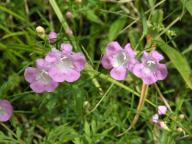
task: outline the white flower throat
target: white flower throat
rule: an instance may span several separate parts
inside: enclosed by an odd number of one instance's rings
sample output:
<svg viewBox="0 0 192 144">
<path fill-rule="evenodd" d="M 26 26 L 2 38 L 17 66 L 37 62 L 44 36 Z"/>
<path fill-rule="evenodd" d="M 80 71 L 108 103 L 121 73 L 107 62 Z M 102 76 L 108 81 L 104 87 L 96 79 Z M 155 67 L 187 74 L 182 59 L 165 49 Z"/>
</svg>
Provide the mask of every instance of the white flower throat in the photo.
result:
<svg viewBox="0 0 192 144">
<path fill-rule="evenodd" d="M 47 71 L 43 70 L 42 70 L 37 74 L 36 79 L 37 80 L 44 84 L 47 84 L 51 81 L 51 77 L 49 76 Z"/>
<path fill-rule="evenodd" d="M 57 65 L 60 70 L 68 70 L 72 68 L 73 68 L 73 64 L 71 58 L 66 56 L 65 56 L 63 57 L 62 57 L 59 61 Z"/>
<path fill-rule="evenodd" d="M 156 61 L 149 59 L 151 60 L 147 60 L 145 64 L 145 65 L 150 71 L 154 71 L 157 67 L 157 65 Z"/>
<path fill-rule="evenodd" d="M 129 59 L 126 53 L 122 51 L 119 52 L 113 56 L 112 66 L 115 67 L 123 66 L 127 64 Z"/>
</svg>

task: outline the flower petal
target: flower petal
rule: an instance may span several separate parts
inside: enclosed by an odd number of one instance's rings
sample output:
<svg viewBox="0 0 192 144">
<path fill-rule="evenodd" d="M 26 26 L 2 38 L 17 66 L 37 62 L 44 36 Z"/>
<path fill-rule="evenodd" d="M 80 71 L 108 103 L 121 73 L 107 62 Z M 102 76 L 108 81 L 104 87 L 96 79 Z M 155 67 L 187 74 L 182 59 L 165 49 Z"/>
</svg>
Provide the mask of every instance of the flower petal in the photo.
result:
<svg viewBox="0 0 192 144">
<path fill-rule="evenodd" d="M 34 81 L 34 82 L 30 84 L 30 88 L 35 92 L 37 93 L 41 93 L 45 91 L 45 85 L 38 81 Z"/>
<path fill-rule="evenodd" d="M 143 81 L 146 85 L 150 85 L 156 82 L 157 81 L 156 77 L 152 74 L 150 75 L 149 75 L 142 77 Z"/>
<path fill-rule="evenodd" d="M 37 69 L 32 67 L 28 67 L 27 69 L 26 67 L 24 74 L 25 80 L 29 82 L 30 83 L 34 81 L 35 81 L 37 73 Z"/>
<path fill-rule="evenodd" d="M 55 81 L 58 82 L 63 82 L 65 79 L 65 74 L 64 76 L 63 72 L 61 72 L 58 68 L 54 67 L 53 67 L 49 69 L 48 73 L 51 78 Z"/>
<path fill-rule="evenodd" d="M 126 68 L 125 68 L 121 66 L 120 67 L 114 68 L 112 69 L 110 73 L 111 77 L 117 80 L 124 80 L 127 76 L 127 72 Z"/>
<path fill-rule="evenodd" d="M 72 62 L 75 67 L 77 71 L 82 71 L 80 70 L 84 69 L 86 62 L 86 60 L 83 54 L 81 53 L 76 53 L 72 55 Z"/>
<path fill-rule="evenodd" d="M 134 66 L 133 71 L 134 75 L 135 75 L 140 78 L 141 78 L 143 74 L 142 71 L 144 67 L 144 65 L 140 63 L 139 63 Z"/>
<path fill-rule="evenodd" d="M 62 43 L 60 48 L 63 54 L 64 53 L 71 53 L 72 51 L 72 45 L 70 44 Z"/>
<path fill-rule="evenodd" d="M 0 120 L 1 122 L 5 122 L 9 120 L 11 117 L 13 113 L 13 108 L 10 102 L 6 100 L 0 100 L 0 108 L 3 110 L 3 114 L 0 115 Z"/>
<path fill-rule="evenodd" d="M 50 51 L 52 52 L 49 52 L 45 58 L 46 61 L 52 63 L 52 62 L 56 62 L 59 57 L 61 56 L 61 52 L 58 50 L 54 48 Z"/>
<path fill-rule="evenodd" d="M 44 59 L 40 58 L 41 59 L 37 59 L 36 62 L 36 66 L 39 68 L 45 68 L 46 66 L 46 61 Z"/>
<path fill-rule="evenodd" d="M 164 80 L 167 76 L 168 75 L 167 66 L 164 64 L 158 64 L 157 73 L 156 71 L 156 76 L 158 80 Z"/>
<path fill-rule="evenodd" d="M 49 81 L 51 82 L 47 84 L 46 87 L 46 91 L 49 92 L 53 92 L 56 88 L 58 85 L 58 83 L 54 81 Z"/>
<path fill-rule="evenodd" d="M 149 59 L 150 55 L 150 54 L 145 51 L 144 50 L 142 57 L 141 56 L 141 61 L 144 62 Z"/>
<path fill-rule="evenodd" d="M 111 69 L 112 67 L 112 60 L 111 56 L 108 56 L 104 55 L 101 62 L 103 67 L 106 69 Z"/>
<path fill-rule="evenodd" d="M 119 50 L 123 50 L 122 49 L 118 42 L 114 41 L 112 42 L 110 42 L 107 46 L 106 51 L 106 55 L 112 55 L 119 51 Z"/>
<path fill-rule="evenodd" d="M 79 72 L 75 70 L 71 69 L 72 70 L 69 70 L 64 73 L 65 79 L 67 82 L 73 82 L 79 79 L 80 77 L 80 72 Z"/>
<path fill-rule="evenodd" d="M 160 53 L 155 50 L 154 49 L 151 53 L 151 56 L 158 61 L 165 59 L 164 58 Z"/>
<path fill-rule="evenodd" d="M 127 53 L 130 58 L 134 58 L 136 54 L 131 47 L 130 43 L 129 43 L 127 44 L 126 44 L 124 49 Z"/>
</svg>

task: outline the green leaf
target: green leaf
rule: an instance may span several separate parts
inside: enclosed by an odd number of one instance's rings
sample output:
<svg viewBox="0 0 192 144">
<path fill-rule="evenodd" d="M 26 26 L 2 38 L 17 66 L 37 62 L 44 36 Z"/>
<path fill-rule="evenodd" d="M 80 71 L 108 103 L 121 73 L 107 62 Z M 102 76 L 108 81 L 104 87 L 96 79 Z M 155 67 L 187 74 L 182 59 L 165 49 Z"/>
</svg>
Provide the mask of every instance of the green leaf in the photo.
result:
<svg viewBox="0 0 192 144">
<path fill-rule="evenodd" d="M 181 1 L 184 5 L 184 8 L 185 6 L 187 10 L 192 16 L 192 0 L 181 0 Z"/>
<path fill-rule="evenodd" d="M 152 23 L 160 25 L 161 23 L 162 25 L 163 19 L 163 11 L 160 9 L 156 9 L 158 10 L 154 10 L 152 14 L 152 18 L 151 19 Z"/>
<path fill-rule="evenodd" d="M 120 31 L 120 29 L 121 31 L 124 26 L 126 22 L 126 19 L 122 18 L 120 18 L 118 19 L 114 22 L 112 24 L 109 30 L 109 34 L 108 35 L 109 41 L 111 41 L 117 38 L 118 35 Z"/>
<path fill-rule="evenodd" d="M 182 77 L 185 81 L 189 87 L 190 88 L 192 89 L 192 84 L 191 73 L 191 69 L 187 61 L 183 55 L 179 52 L 165 43 L 166 42 L 160 41 L 162 42 L 157 42 L 157 46 L 158 44 L 159 46 L 170 59 L 172 63 L 173 63 L 175 67 L 181 75 Z"/>
<path fill-rule="evenodd" d="M 142 43 L 140 43 L 138 44 L 141 34 L 140 36 L 139 32 L 135 29 L 131 29 L 133 30 L 130 30 L 128 35 L 132 48 L 136 48 L 137 44 L 138 45 L 138 49 L 142 50 Z"/>
<path fill-rule="evenodd" d="M 100 19 L 95 13 L 93 10 L 88 10 L 84 12 L 84 14 L 87 18 L 88 19 L 93 22 L 100 24 L 104 24 L 103 23 Z"/>
</svg>

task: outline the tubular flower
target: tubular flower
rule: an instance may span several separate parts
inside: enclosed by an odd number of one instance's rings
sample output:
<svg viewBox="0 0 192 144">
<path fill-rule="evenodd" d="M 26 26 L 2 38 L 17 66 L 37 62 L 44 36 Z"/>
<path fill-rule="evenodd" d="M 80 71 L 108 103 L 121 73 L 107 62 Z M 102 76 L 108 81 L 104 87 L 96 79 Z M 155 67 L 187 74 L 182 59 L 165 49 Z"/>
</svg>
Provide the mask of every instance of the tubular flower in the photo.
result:
<svg viewBox="0 0 192 144">
<path fill-rule="evenodd" d="M 110 73 L 111 77 L 117 80 L 123 80 L 127 77 L 128 73 L 128 71 L 132 71 L 134 64 L 137 62 L 135 58 L 135 53 L 132 49 L 130 43 L 126 44 L 124 49 L 120 46 L 118 42 L 114 41 L 112 42 L 110 42 L 107 46 L 106 53 L 103 57 L 102 60 L 102 66 L 106 69 L 111 70 Z"/>
<path fill-rule="evenodd" d="M 46 61 L 52 65 L 49 69 L 48 73 L 49 75 L 54 81 L 59 82 L 67 81 L 68 82 L 73 82 L 79 79 L 81 70 L 83 70 L 85 66 L 86 62 L 84 55 L 81 53 L 76 53 L 72 52 L 72 47 L 70 44 L 66 44 L 62 43 L 61 46 L 60 51 L 55 49 L 52 49 L 52 51 L 48 53 L 48 54 L 45 58 Z"/>
<path fill-rule="evenodd" d="M 30 87 L 33 91 L 37 93 L 41 93 L 46 91 L 49 92 L 53 92 L 58 85 L 57 81 L 56 83 L 50 76 L 49 77 L 48 70 L 50 66 L 44 59 L 37 59 L 36 63 L 37 67 L 38 68 L 30 67 L 26 68 L 24 74 L 25 80 L 29 82 L 30 83 Z"/>
<path fill-rule="evenodd" d="M 11 117 L 13 113 L 13 108 L 9 101 L 7 100 L 0 100 L 0 122 L 4 122 L 8 121 Z"/>
<path fill-rule="evenodd" d="M 159 62 L 165 58 L 155 50 L 150 53 L 144 52 L 142 57 L 141 59 L 141 63 L 137 63 L 134 67 L 133 69 L 133 73 L 138 77 L 142 79 L 145 84 L 150 85 L 158 81 L 159 80 L 164 80 L 167 76 L 168 73 L 167 68 L 165 64 L 160 64 Z"/>
</svg>

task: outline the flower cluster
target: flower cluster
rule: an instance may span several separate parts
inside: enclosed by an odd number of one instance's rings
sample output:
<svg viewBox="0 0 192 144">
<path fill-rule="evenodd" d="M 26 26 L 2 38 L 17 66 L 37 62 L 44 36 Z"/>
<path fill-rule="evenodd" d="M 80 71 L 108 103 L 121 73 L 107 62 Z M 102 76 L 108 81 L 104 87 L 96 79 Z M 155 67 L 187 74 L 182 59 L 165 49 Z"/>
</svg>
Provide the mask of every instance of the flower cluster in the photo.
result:
<svg viewBox="0 0 192 144">
<path fill-rule="evenodd" d="M 81 70 L 83 70 L 85 66 L 86 61 L 84 55 L 81 53 L 76 53 L 72 52 L 72 46 L 69 44 L 62 43 L 59 50 L 55 48 L 54 48 L 46 55 L 44 59 L 37 59 L 36 62 L 36 67 L 29 67 L 25 69 L 24 76 L 26 80 L 30 83 L 30 87 L 33 91 L 37 93 L 48 92 L 53 92 L 58 85 L 59 82 L 63 82 L 65 81 L 69 82 L 73 82 L 79 79 Z"/>
<path fill-rule="evenodd" d="M 1 100 L 0 101 L 0 122 L 4 122 L 8 121 L 11 117 L 13 113 L 13 108 L 11 104 L 8 100 L 3 100 L 5 99 Z"/>
<path fill-rule="evenodd" d="M 167 111 L 167 107 L 163 105 L 159 106 L 158 107 L 157 113 L 153 115 L 151 121 L 155 124 L 159 124 L 160 128 L 168 129 L 168 128 L 164 121 L 160 120 L 159 119 L 160 116 L 165 115 Z"/>
<path fill-rule="evenodd" d="M 163 80 L 167 77 L 168 71 L 167 73 L 167 68 L 165 64 L 162 64 L 159 62 L 165 58 L 155 50 L 154 49 L 151 53 L 147 53 L 145 50 L 141 59 L 141 62 L 136 59 L 136 55 L 134 51 L 132 49 L 130 44 L 129 43 L 125 45 L 124 49 L 117 43 L 119 42 L 110 42 L 107 46 L 106 50 L 106 54 L 103 56 L 102 60 L 102 64 L 105 69 L 111 70 L 110 73 L 111 77 L 117 80 L 124 80 L 127 76 L 129 71 L 131 72 L 138 77 L 142 79 L 145 84 L 150 85 L 158 81 L 159 80 Z"/>
</svg>

